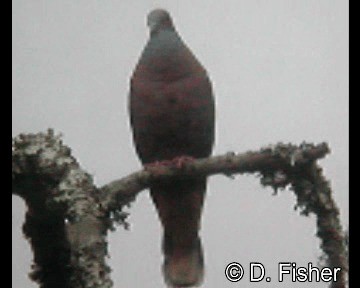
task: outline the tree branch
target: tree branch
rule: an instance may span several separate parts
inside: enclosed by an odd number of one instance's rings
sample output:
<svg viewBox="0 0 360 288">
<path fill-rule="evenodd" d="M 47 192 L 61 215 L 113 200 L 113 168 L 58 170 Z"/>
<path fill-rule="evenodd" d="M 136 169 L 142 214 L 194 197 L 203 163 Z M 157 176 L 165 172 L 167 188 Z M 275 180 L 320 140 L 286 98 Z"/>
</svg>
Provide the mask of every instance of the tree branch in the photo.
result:
<svg viewBox="0 0 360 288">
<path fill-rule="evenodd" d="M 112 282 L 109 275 L 110 269 L 105 262 L 107 250 L 106 234 L 109 224 L 105 211 L 99 208 L 99 191 L 93 183 L 92 177 L 84 171 L 70 153 L 70 149 L 63 144 L 59 136 L 54 136 L 53 130 L 49 130 L 47 134 L 43 133 L 24 135 L 20 135 L 13 140 L 12 175 L 13 193 L 23 198 L 27 205 L 28 209 L 23 230 L 25 235 L 29 240 L 32 246 L 35 264 L 30 277 L 39 283 L 41 288 L 65 287 L 78 288 L 112 287 Z"/>
<path fill-rule="evenodd" d="M 284 179 L 277 183 L 281 179 L 274 179 L 278 176 L 275 172 L 288 174 L 292 171 L 298 169 L 298 167 L 324 157 L 330 151 L 326 143 L 322 143 L 316 146 L 312 144 L 303 144 L 298 147 L 294 145 L 281 143 L 274 146 L 263 148 L 258 152 L 248 152 L 241 154 L 236 154 L 232 152 L 223 155 L 200 159 L 185 163 L 180 167 L 174 164 L 160 166 L 148 167 L 141 171 L 133 173 L 128 176 L 105 185 L 100 189 L 104 192 L 103 205 L 106 207 L 117 207 L 119 202 L 123 204 L 134 198 L 137 193 L 148 187 L 152 181 L 156 181 L 167 178 L 184 176 L 224 174 L 228 176 L 239 173 L 254 173 L 259 172 L 262 176 L 263 185 L 267 181 L 275 181 L 267 183 L 275 188 L 284 187 L 289 183 L 289 179 Z"/>
<path fill-rule="evenodd" d="M 111 269 L 105 263 L 107 252 L 106 234 L 116 221 L 126 226 L 126 214 L 122 210 L 123 206 L 134 200 L 137 194 L 157 180 L 202 175 L 224 174 L 230 177 L 234 174 L 251 173 L 259 174 L 262 186 L 271 186 L 275 190 L 289 186 L 297 197 L 297 206 L 303 215 L 314 213 L 317 218 L 318 236 L 321 240 L 321 247 L 327 257 L 327 264 L 332 267 L 341 267 L 340 280 L 331 284 L 333 288 L 345 288 L 348 265 L 343 233 L 339 219 L 339 212 L 331 196 L 331 190 L 316 162 L 330 152 L 326 142 L 316 145 L 304 143 L 299 146 L 281 143 L 264 148 L 259 151 L 239 154 L 232 153 L 187 162 L 182 165 L 171 164 L 148 166 L 144 170 L 133 173 L 119 180 L 114 181 L 98 189 L 93 183 L 91 176 L 81 169 L 75 158 L 71 156 L 70 149 L 62 143 L 60 136 L 55 136 L 51 129 L 46 133 L 20 135 L 13 140 L 13 165 L 12 169 L 13 193 L 23 198 L 27 204 L 28 210 L 24 227 L 24 233 L 29 239 L 34 251 L 35 270 L 32 277 L 41 284 L 41 288 L 58 287 L 53 283 L 61 283 L 61 287 L 113 287 L 109 274 Z"/>
</svg>

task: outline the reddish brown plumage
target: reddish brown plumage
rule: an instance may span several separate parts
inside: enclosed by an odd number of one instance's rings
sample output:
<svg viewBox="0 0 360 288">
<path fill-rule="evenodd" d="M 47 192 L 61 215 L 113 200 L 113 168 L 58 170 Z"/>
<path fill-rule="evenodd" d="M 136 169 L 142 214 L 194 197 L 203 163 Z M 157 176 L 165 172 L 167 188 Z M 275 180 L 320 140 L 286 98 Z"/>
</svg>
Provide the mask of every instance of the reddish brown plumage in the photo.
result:
<svg viewBox="0 0 360 288">
<path fill-rule="evenodd" d="M 143 164 L 151 163 L 155 161 L 168 160 L 181 156 L 190 156 L 195 158 L 208 157 L 211 153 L 214 137 L 214 105 L 211 84 L 206 71 L 183 42 L 175 30 L 169 15 L 165 10 L 155 10 L 149 14 L 148 21 L 150 28 L 150 38 L 146 46 L 131 78 L 130 101 L 130 116 L 136 150 Z M 198 234 L 204 195 L 206 188 L 206 178 L 202 177 L 175 179 L 166 182 L 156 183 L 150 189 L 151 196 L 156 207 L 164 229 L 164 272 L 166 281 L 173 286 L 185 287 L 197 284 L 201 281 L 203 270 L 202 249 Z"/>
</svg>

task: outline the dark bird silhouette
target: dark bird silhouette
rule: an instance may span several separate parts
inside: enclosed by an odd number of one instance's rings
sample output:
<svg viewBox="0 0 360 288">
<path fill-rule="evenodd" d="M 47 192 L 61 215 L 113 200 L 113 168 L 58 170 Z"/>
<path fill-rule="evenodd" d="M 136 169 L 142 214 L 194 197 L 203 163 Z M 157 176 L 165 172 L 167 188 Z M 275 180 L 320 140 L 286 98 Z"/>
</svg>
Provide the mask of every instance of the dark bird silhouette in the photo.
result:
<svg viewBox="0 0 360 288">
<path fill-rule="evenodd" d="M 166 160 L 178 164 L 193 158 L 199 158 L 208 157 L 211 153 L 214 140 L 214 102 L 211 84 L 206 71 L 183 41 L 175 29 L 171 18 L 167 10 L 157 9 L 148 14 L 147 23 L 150 30 L 150 36 L 131 78 L 129 110 L 134 142 L 138 156 L 145 166 Z M 203 252 L 199 234 L 201 216 L 206 187 L 206 177 L 186 177 L 153 183 L 150 189 L 150 194 L 155 205 L 164 230 L 163 243 L 164 261 L 163 270 L 166 283 L 174 287 L 186 287 L 198 285 L 202 282 L 204 270 Z"/>
</svg>

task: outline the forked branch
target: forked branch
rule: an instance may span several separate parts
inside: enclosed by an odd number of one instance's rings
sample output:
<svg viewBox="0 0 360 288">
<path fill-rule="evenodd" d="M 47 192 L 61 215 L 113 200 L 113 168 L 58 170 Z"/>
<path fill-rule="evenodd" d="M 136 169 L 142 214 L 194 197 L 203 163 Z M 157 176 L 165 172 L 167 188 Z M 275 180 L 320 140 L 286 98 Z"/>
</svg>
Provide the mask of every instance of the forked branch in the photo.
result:
<svg viewBox="0 0 360 288">
<path fill-rule="evenodd" d="M 326 142 L 316 145 L 304 143 L 299 146 L 281 143 L 263 148 L 258 151 L 238 154 L 232 153 L 187 162 L 182 165 L 161 165 L 151 166 L 108 184 L 100 188 L 95 187 L 91 176 L 81 168 L 68 147 L 63 144 L 60 136 L 56 136 L 51 129 L 46 133 L 20 135 L 13 140 L 12 174 L 13 194 L 23 197 L 28 207 L 23 233 L 28 237 L 34 252 L 34 269 L 32 276 L 43 288 L 54 287 L 80 287 L 85 288 L 112 287 L 110 276 L 111 269 L 106 265 L 107 247 L 106 235 L 108 230 L 113 228 L 114 221 L 126 225 L 126 215 L 121 209 L 136 197 L 139 192 L 149 187 L 153 181 L 175 177 L 222 174 L 232 177 L 233 174 L 256 173 L 260 178 L 261 184 L 273 187 L 275 191 L 280 188 L 289 187 L 297 197 L 296 205 L 305 216 L 313 212 L 317 218 L 317 235 L 321 240 L 321 247 L 324 252 L 328 266 L 342 268 L 337 282 L 330 283 L 332 288 L 345 288 L 348 265 L 344 236 L 339 219 L 339 211 L 332 197 L 331 189 L 316 161 L 330 152 Z"/>
</svg>

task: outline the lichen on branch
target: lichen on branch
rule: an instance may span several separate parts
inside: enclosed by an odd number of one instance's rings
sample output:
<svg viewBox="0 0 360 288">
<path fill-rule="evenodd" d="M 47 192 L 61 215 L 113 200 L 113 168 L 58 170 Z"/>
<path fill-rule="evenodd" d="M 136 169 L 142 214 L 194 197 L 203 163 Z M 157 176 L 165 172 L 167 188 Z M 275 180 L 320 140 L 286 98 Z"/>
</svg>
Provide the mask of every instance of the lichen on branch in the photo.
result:
<svg viewBox="0 0 360 288">
<path fill-rule="evenodd" d="M 107 222 L 105 210 L 99 209 L 99 197 L 100 192 L 93 183 L 92 177 L 81 168 L 75 158 L 71 156 L 71 150 L 63 144 L 60 135 L 55 136 L 51 129 L 46 133 L 20 135 L 13 140 L 12 153 L 12 179 L 13 193 L 23 198 L 28 208 L 23 229 L 25 235 L 30 242 L 34 255 L 34 261 L 33 270 L 30 277 L 39 283 L 41 288 L 70 288 L 80 287 L 84 288 L 107 287 L 112 287 L 112 282 L 109 275 L 110 269 L 106 264 L 107 246 L 106 238 Z"/>
<path fill-rule="evenodd" d="M 348 265 L 344 236 L 339 219 L 339 211 L 332 197 L 332 192 L 329 185 L 316 161 L 326 156 L 331 151 L 326 143 L 316 145 L 308 143 L 297 145 L 280 143 L 262 148 L 258 151 L 253 151 L 237 154 L 232 152 L 217 156 L 189 161 L 179 165 L 170 158 L 166 165 L 150 165 L 143 169 L 99 188 L 94 185 L 91 175 L 84 171 L 71 153 L 71 149 L 62 143 L 61 136 L 55 134 L 51 129 L 47 133 L 29 134 L 21 134 L 13 139 L 12 175 L 13 193 L 23 198 L 28 206 L 28 210 L 24 226 L 24 232 L 33 247 L 35 266 L 32 277 L 44 287 L 112 287 L 110 276 L 110 268 L 106 265 L 107 247 L 106 235 L 109 229 L 114 228 L 114 223 L 119 222 L 127 227 L 124 206 L 133 201 L 139 192 L 149 187 L 155 181 L 177 177 L 211 176 L 217 174 L 232 176 L 236 174 L 253 173 L 260 176 L 260 183 L 264 186 L 271 186 L 275 191 L 288 187 L 295 193 L 297 200 L 295 207 L 300 208 L 301 214 L 306 215 L 312 213 L 316 215 L 317 223 L 317 235 L 321 240 L 321 246 L 329 266 L 341 268 L 340 280 L 330 284 L 332 288 L 345 288 Z"/>
</svg>

